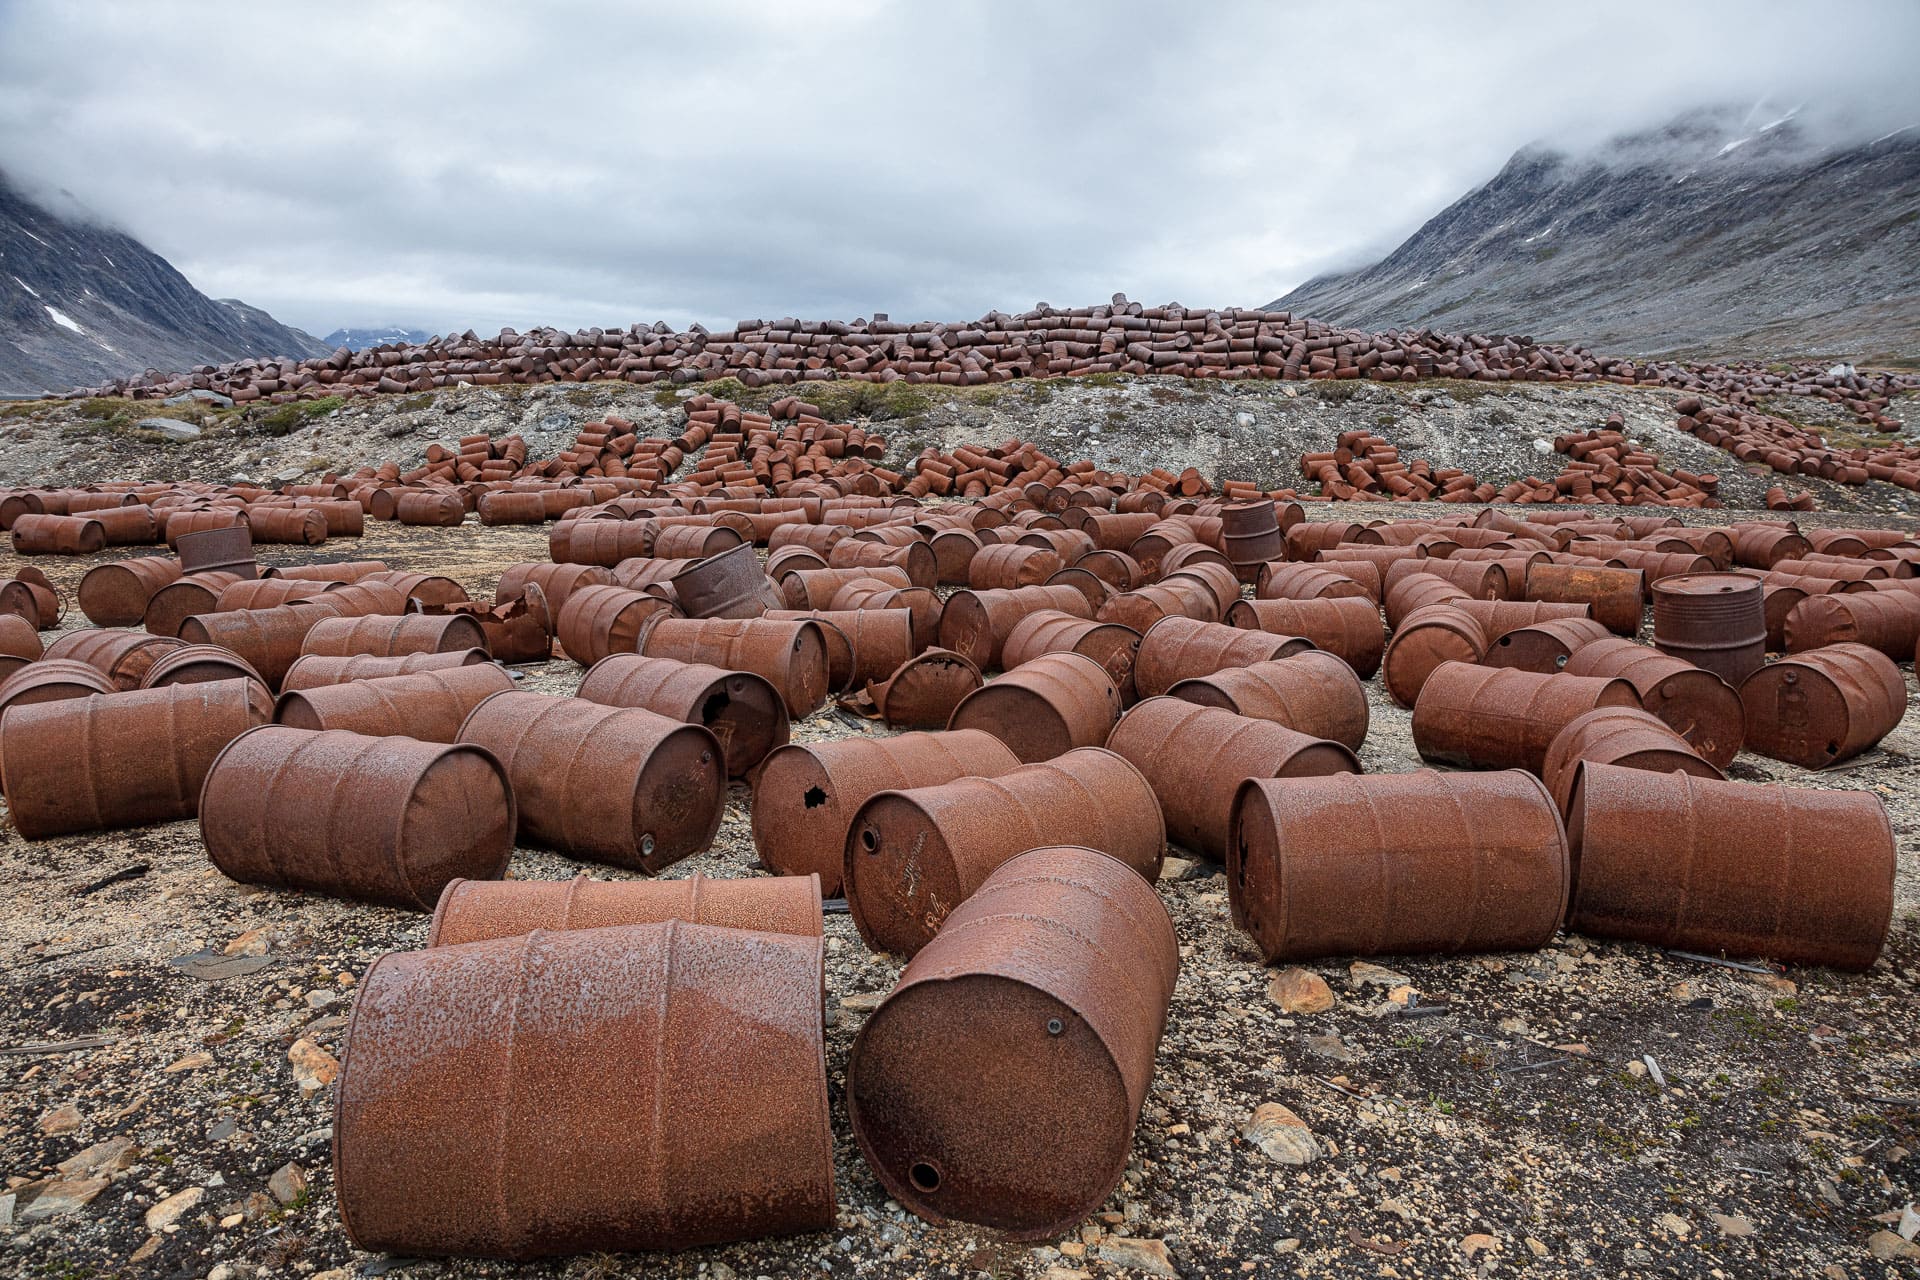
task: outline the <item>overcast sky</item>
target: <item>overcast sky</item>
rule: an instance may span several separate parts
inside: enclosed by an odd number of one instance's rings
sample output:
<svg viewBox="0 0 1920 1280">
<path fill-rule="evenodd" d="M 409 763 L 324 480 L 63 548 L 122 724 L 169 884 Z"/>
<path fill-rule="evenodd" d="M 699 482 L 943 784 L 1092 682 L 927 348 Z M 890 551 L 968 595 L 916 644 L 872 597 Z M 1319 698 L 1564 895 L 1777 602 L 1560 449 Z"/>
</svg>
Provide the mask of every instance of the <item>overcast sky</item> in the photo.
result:
<svg viewBox="0 0 1920 1280">
<path fill-rule="evenodd" d="M 779 317 L 973 318 L 988 310 L 1100 302 L 1117 289 L 1146 302 L 1256 306 L 1327 266 L 1352 265 L 1385 251 L 1536 138 L 1581 144 L 1706 103 L 1844 104 L 1871 131 L 1920 122 L 1920 3 L 1464 4 L 1412 9 L 1366 4 L 712 3 L 193 3 L 0 0 L 0 165 L 35 189 L 62 188 L 169 259 L 208 295 L 238 297 L 318 335 L 341 325 L 407 324 L 436 331 Z"/>
</svg>

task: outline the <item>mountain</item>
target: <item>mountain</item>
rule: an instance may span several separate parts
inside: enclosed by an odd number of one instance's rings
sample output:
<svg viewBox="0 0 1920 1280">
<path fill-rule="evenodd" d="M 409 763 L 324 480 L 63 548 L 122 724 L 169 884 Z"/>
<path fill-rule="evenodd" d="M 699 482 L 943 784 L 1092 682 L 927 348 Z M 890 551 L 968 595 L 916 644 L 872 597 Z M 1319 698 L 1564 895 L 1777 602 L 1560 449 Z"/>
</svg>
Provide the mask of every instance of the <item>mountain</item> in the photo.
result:
<svg viewBox="0 0 1920 1280">
<path fill-rule="evenodd" d="M 148 368 L 183 369 L 247 357 L 300 357 L 326 354 L 329 349 L 302 331 L 281 325 L 265 312 L 236 300 L 207 298 L 166 261 L 129 236 L 80 218 L 60 215 L 26 197 L 0 174 L 0 392 L 42 392 L 136 376 Z"/>
<path fill-rule="evenodd" d="M 395 326 L 365 328 L 345 327 L 337 329 L 320 340 L 329 349 L 345 347 L 355 351 L 389 344 L 424 344 L 434 336 L 426 331 Z"/>
<path fill-rule="evenodd" d="M 1871 359 L 1920 355 L 1920 126 L 1855 145 L 1824 146 L 1790 114 L 1754 129 L 1724 111 L 1693 113 L 1654 131 L 1619 138 L 1581 157 L 1537 146 L 1520 150 L 1494 178 L 1445 209 L 1384 259 L 1367 268 L 1313 279 L 1269 306 L 1348 326 L 1528 334 L 1539 340 L 1573 341 L 1618 354 L 1815 355 Z"/>
</svg>

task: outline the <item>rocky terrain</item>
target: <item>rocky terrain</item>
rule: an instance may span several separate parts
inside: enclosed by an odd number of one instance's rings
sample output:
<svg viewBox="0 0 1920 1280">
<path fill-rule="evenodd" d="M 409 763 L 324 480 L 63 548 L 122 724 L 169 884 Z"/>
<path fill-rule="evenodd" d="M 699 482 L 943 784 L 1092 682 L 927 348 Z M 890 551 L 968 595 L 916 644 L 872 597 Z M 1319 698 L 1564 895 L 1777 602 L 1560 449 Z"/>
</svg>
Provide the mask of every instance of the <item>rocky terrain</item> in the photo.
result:
<svg viewBox="0 0 1920 1280">
<path fill-rule="evenodd" d="M 18 190 L 0 172 L 0 393 L 36 393 L 135 374 L 152 367 L 182 368 L 245 357 L 313 356 L 330 350 L 302 331 L 279 324 L 269 314 L 233 299 L 210 300 L 160 256 L 126 234 L 42 206 Z"/>
<path fill-rule="evenodd" d="M 845 915 L 828 916 L 828 1076 L 834 1095 L 838 1221 L 832 1233 L 657 1256 L 591 1256 L 526 1266 L 364 1256 L 348 1245 L 336 1216 L 329 1165 L 330 1097 L 356 981 L 379 954 L 423 940 L 426 917 L 233 884 L 209 867 L 193 822 L 32 843 L 0 833 L 8 906 L 0 925 L 0 1270 L 28 1277 L 348 1278 L 361 1276 L 800 1277 L 1476 1276 L 1883 1277 L 1914 1274 L 1920 1151 L 1920 709 L 1870 754 L 1818 776 L 1743 754 L 1732 777 L 1872 790 L 1887 802 L 1900 845 L 1893 938 L 1870 974 L 1731 966 L 1565 934 L 1540 953 L 1322 963 L 1274 972 L 1231 926 L 1220 869 L 1187 856 L 1170 862 L 1160 890 L 1177 923 L 1183 969 L 1125 1181 L 1096 1217 L 1061 1239 L 1016 1246 L 975 1228 L 933 1229 L 889 1202 L 850 1142 L 841 1091 L 850 1039 L 900 970 L 898 958 L 868 953 Z M 369 537 L 322 551 L 450 573 L 480 596 L 509 562 L 545 556 L 544 530 L 468 526 L 453 531 L 371 526 Z M 754 875 L 744 788 L 734 788 L 716 845 L 669 874 Z M 1377 698 L 1362 759 L 1369 772 L 1416 768 L 1407 713 Z M 524 878 L 625 874 L 522 848 L 511 873 Z M 562 660 L 524 671 L 525 688 L 570 693 L 580 669 Z M 794 727 L 800 740 L 873 731 L 825 711 Z M 1283 1106 L 1299 1123 L 1247 1133 L 1257 1107 Z M 42 562 L 68 592 L 95 558 Z M 264 559 L 291 562 L 306 556 L 268 547 Z"/>
<path fill-rule="evenodd" d="M 1749 112 L 1700 112 L 1578 156 L 1543 147 L 1523 148 L 1497 175 L 1438 214 L 1384 259 L 1362 269 L 1315 278 L 1269 306 L 1365 328 L 1435 328 L 1526 333 L 1540 340 L 1583 340 L 1603 349 L 1643 355 L 1702 354 L 1771 358 L 1790 352 L 1867 362 L 1913 359 L 1920 350 L 1920 127 L 1833 149 L 1792 118 L 1756 118 Z"/>
</svg>

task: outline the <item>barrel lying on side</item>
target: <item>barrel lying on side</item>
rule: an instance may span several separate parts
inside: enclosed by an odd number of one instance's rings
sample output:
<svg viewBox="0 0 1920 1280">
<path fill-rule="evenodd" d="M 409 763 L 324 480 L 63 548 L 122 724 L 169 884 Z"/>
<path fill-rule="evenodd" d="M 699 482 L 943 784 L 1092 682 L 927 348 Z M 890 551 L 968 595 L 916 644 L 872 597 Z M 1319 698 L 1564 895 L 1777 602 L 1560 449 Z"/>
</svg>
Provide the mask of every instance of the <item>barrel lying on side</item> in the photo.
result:
<svg viewBox="0 0 1920 1280">
<path fill-rule="evenodd" d="M 1423 688 L 1414 708 L 1412 726 L 1415 745 L 1423 760 L 1469 768 L 1493 769 L 1520 768 L 1539 774 L 1552 739 L 1575 717 L 1602 706 L 1640 706 L 1642 700 L 1627 680 L 1538 673 L 1449 662 L 1436 669 Z"/>
<path fill-rule="evenodd" d="M 1841 643 L 1798 653 L 1753 672 L 1739 687 L 1748 747 L 1761 754 L 1813 770 L 1848 759 L 1871 747 L 1900 724 L 1908 704 L 1907 688 L 1898 667 L 1884 654 L 1863 644 Z"/>
<path fill-rule="evenodd" d="M 1120 692 L 1104 668 L 1091 659 L 1072 652 L 1042 654 L 966 696 L 953 711 L 948 728 L 983 730 L 1001 739 L 1025 763 L 1053 759 L 1077 747 L 1103 746 L 1121 711 Z"/>
<path fill-rule="evenodd" d="M 1220 671 L 1206 677 L 1181 681 L 1168 691 L 1168 696 L 1233 711 L 1241 715 L 1270 720 L 1311 737 L 1329 739 L 1357 752 L 1366 738 L 1370 716 L 1364 687 L 1345 662 L 1325 652 L 1309 650 L 1284 659 Z"/>
<path fill-rule="evenodd" d="M 762 675 L 633 654 L 612 654 L 596 663 L 579 685 L 578 698 L 615 707 L 638 707 L 687 723 L 704 725 L 720 742 L 729 776 L 742 778 L 772 750 L 788 741 L 790 729 L 787 713 L 778 691 Z"/>
<path fill-rule="evenodd" d="M 1575 718 L 1551 741 L 1540 775 L 1564 820 L 1571 810 L 1580 764 L 1587 761 L 1662 772 L 1679 771 L 1717 780 L 1723 777 L 1719 769 L 1701 755 L 1669 725 L 1644 709 L 1611 706 L 1598 708 Z M 1578 847 L 1569 843 L 1577 859 Z"/>
<path fill-rule="evenodd" d="M 818 876 L 788 876 L 712 879 L 697 873 L 682 879 L 605 881 L 576 876 L 566 881 L 454 879 L 445 885 L 434 911 L 425 946 L 446 946 L 521 935 L 537 930 L 568 930 L 680 921 L 690 924 L 817 937 L 823 934 L 822 898 Z"/>
<path fill-rule="evenodd" d="M 284 693 L 276 705 L 274 720 L 281 725 L 307 730 L 342 730 L 373 736 L 400 735 L 434 743 L 454 743 L 468 714 L 485 698 L 514 688 L 513 678 L 501 667 L 488 663 L 339 683 Z"/>
</svg>

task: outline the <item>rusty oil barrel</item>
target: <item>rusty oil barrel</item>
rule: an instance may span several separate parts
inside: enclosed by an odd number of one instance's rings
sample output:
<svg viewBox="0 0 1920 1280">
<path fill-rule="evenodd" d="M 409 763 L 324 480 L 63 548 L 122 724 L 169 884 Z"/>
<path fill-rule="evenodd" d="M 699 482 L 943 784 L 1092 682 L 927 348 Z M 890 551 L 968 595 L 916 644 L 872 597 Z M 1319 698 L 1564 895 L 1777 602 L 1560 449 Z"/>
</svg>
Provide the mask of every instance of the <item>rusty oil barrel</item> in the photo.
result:
<svg viewBox="0 0 1920 1280">
<path fill-rule="evenodd" d="M 1874 745 L 1901 722 L 1908 704 L 1906 684 L 1893 660 L 1877 650 L 1861 644 L 1841 643 L 1797 653 L 1759 669 L 1740 686 L 1739 699 L 1743 709 L 1746 747 L 1760 754 L 1813 770 L 1851 758 Z"/>
<path fill-rule="evenodd" d="M 1610 637 L 1576 650 L 1563 670 L 1569 675 L 1624 679 L 1634 686 L 1644 709 L 1662 720 L 1719 770 L 1732 763 L 1743 742 L 1743 714 L 1739 695 L 1714 673 L 1650 647 Z"/>
<path fill-rule="evenodd" d="M 252 506 L 245 511 L 246 525 L 254 544 L 318 545 L 328 537 L 328 520 L 322 512 L 308 508 Z"/>
<path fill-rule="evenodd" d="M 179 562 L 171 556 L 146 556 L 95 566 L 82 577 L 77 592 L 77 600 L 82 613 L 97 626 L 108 627 L 140 626 L 154 592 L 182 577 Z"/>
<path fill-rule="evenodd" d="M 671 922 L 555 931 L 387 954 L 362 975 L 337 1085 L 332 1166 L 342 1222 L 355 1247 L 392 1253 L 528 1259 L 545 1255 L 688 1248 L 731 1240 L 828 1230 L 834 1223 L 833 1159 L 822 1020 L 823 939 Z M 593 1017 L 582 1017 L 582 992 L 592 992 Z"/>
<path fill-rule="evenodd" d="M 17 555 L 85 555 L 99 553 L 107 544 L 106 531 L 99 519 L 86 516 L 25 514 L 15 520 L 10 531 L 12 548 Z"/>
<path fill-rule="evenodd" d="M 1236 794 L 1228 829 L 1227 880 L 1234 923 L 1252 936 L 1266 962 L 1352 955 L 1445 953 L 1539 949 L 1554 937 L 1567 905 L 1572 871 L 1565 828 L 1541 780 L 1519 769 L 1465 775 L 1423 770 L 1406 774 L 1335 774 L 1317 778 L 1249 779 Z"/>
<path fill-rule="evenodd" d="M 721 820 L 726 795 L 725 764 L 716 738 L 702 726 L 685 724 L 639 708 L 613 708 L 578 699 L 505 691 L 485 699 L 468 715 L 457 740 L 487 748 L 506 768 L 517 803 L 523 839 L 580 859 L 654 873 L 709 846 Z"/>
<path fill-rule="evenodd" d="M 611 654 L 634 652 L 641 633 L 652 618 L 669 613 L 672 607 L 658 596 L 616 585 L 593 585 L 575 588 L 556 614 L 555 631 L 562 649 L 571 660 L 588 668 Z"/>
<path fill-rule="evenodd" d="M 1309 564 L 1276 562 L 1260 565 L 1256 575 L 1256 600 L 1296 600 L 1354 598 L 1372 600 L 1373 596 L 1364 583 L 1334 565 Z"/>
<path fill-rule="evenodd" d="M 749 813 L 755 847 L 763 863 L 780 876 L 818 874 L 823 894 L 840 897 L 845 846 L 854 814 L 875 794 L 938 785 L 963 777 L 996 777 L 1020 767 L 1020 762 L 1000 740 L 985 732 L 911 732 L 884 738 L 853 738 L 783 746 L 770 753 L 753 783 L 753 798 Z"/>
<path fill-rule="evenodd" d="M 395 517 L 401 524 L 411 526 L 454 527 L 463 523 L 467 512 L 466 505 L 458 494 L 443 490 L 402 492 L 398 495 L 395 508 Z"/>
<path fill-rule="evenodd" d="M 275 699 L 265 680 L 239 655 L 216 645 L 182 645 L 165 652 L 151 666 L 144 677 L 142 687 L 159 688 L 174 684 L 199 683 L 226 680 L 242 680 L 248 683 L 253 703 L 262 721 L 271 720 Z"/>
<path fill-rule="evenodd" d="M 796 610 L 832 608 L 835 597 L 846 585 L 863 580 L 870 580 L 894 587 L 904 589 L 915 585 L 905 570 L 889 566 L 792 570 L 781 574 L 778 579 L 788 607 Z"/>
<path fill-rule="evenodd" d="M 1428 558 L 1397 561 L 1388 567 L 1383 580 L 1384 591 L 1389 592 L 1409 578 L 1419 575 L 1440 577 L 1458 587 L 1472 598 L 1484 600 L 1508 600 L 1519 594 L 1504 566 L 1497 562 Z"/>
<path fill-rule="evenodd" d="M 1450 602 L 1417 609 L 1402 619 L 1386 645 L 1382 663 L 1382 684 L 1395 703 L 1411 710 L 1432 673 L 1447 662 L 1480 663 L 1484 658 L 1489 644 L 1483 624 Z"/>
<path fill-rule="evenodd" d="M 37 628 L 26 620 L 12 614 L 0 614 L 0 681 L 9 676 L 22 667 L 43 657 L 45 651 Z"/>
<path fill-rule="evenodd" d="M 308 632 L 322 621 L 342 621 L 311 605 L 297 604 L 265 609 L 203 614 L 187 618 L 180 624 L 179 637 L 190 644 L 213 644 L 232 650 L 252 666 L 273 690 L 278 690 L 289 668 L 299 656 Z"/>
<path fill-rule="evenodd" d="M 266 609 L 308 600 L 326 593 L 332 584 L 305 580 L 262 577 L 235 581 L 222 587 L 215 598 L 214 612 L 225 612 L 250 609 Z"/>
<path fill-rule="evenodd" d="M 91 664 L 77 660 L 44 657 L 20 666 L 0 684 L 0 715 L 13 706 L 26 706 L 117 692 L 116 686 L 108 675 Z"/>
<path fill-rule="evenodd" d="M 1078 618 L 1093 619 L 1094 611 L 1083 593 L 1068 585 L 1041 586 L 1008 589 L 962 590 L 950 596 L 941 615 L 937 636 L 940 646 L 963 655 L 983 670 L 1004 667 L 1004 645 L 1016 626 L 1029 615 L 1044 611 L 1065 613 Z"/>
<path fill-rule="evenodd" d="M 1624 707 L 1602 707 L 1575 718 L 1552 740 L 1540 774 L 1563 817 L 1570 812 L 1579 763 L 1586 761 L 1664 772 L 1676 770 L 1715 780 L 1724 776 L 1669 725 L 1644 709 Z M 1576 859 L 1579 849 L 1569 842 Z"/>
<path fill-rule="evenodd" d="M 422 605 L 449 605 L 470 600 L 469 592 L 458 581 L 442 574 L 387 570 L 365 575 L 356 585 L 384 584 L 399 591 L 402 606 L 392 612 L 405 612 L 407 601 L 417 601 Z"/>
<path fill-rule="evenodd" d="M 0 719 L 0 790 L 5 792 L 13 825 L 23 838 L 34 839 L 83 831 L 132 827 L 192 817 L 196 813 L 202 784 L 214 759 L 227 744 L 262 720 L 246 680 L 233 680 L 93 695 L 31 705 L 12 705 Z"/>
<path fill-rule="evenodd" d="M 613 654 L 594 664 L 581 682 L 576 697 L 612 707 L 638 707 L 683 723 L 704 725 L 719 741 L 729 777 L 741 778 L 789 738 L 789 718 L 779 693 L 767 679 L 754 673 L 634 654 Z"/>
<path fill-rule="evenodd" d="M 201 833 L 212 863 L 232 880 L 417 910 L 430 909 L 448 882 L 460 878 L 494 879 L 504 875 L 512 852 L 516 826 L 514 797 L 503 767 L 481 748 L 338 730 L 318 731 L 271 724 L 239 735 L 219 753 L 207 774 L 199 804 Z"/>
<path fill-rule="evenodd" d="M 156 590 L 150 598 L 141 621 L 142 628 L 155 635 L 177 636 L 187 617 L 213 614 L 220 590 L 241 579 L 232 574 L 221 571 L 209 571 L 202 574 L 184 576 Z"/>
<path fill-rule="evenodd" d="M 1885 940 L 1894 904 L 1895 838 L 1882 803 L 1869 793 L 1714 781 L 1687 775 L 1583 764 L 1567 826 L 1582 850 L 1568 927 L 1594 936 L 1630 939 L 1656 946 L 1853 970 L 1871 968 Z"/>
<path fill-rule="evenodd" d="M 1734 689 L 1764 661 L 1767 631 L 1762 583 L 1746 574 L 1718 573 L 1685 573 L 1662 578 L 1652 584 L 1654 626 L 1652 639 L 1656 648 L 1712 672 Z"/>
<path fill-rule="evenodd" d="M 986 683 L 978 668 L 965 656 L 937 647 L 924 650 L 905 661 L 884 680 L 869 684 L 863 693 L 889 727 L 908 729 L 944 729 L 959 703 Z"/>
<path fill-rule="evenodd" d="M 1565 669 L 1573 652 L 1586 645 L 1616 639 L 1605 626 L 1590 618 L 1556 618 L 1511 629 L 1493 636 L 1481 660 L 1487 666 L 1516 668 L 1542 674 L 1550 674 Z"/>
<path fill-rule="evenodd" d="M 1112 854 L 1150 883 L 1157 878 L 1164 854 L 1165 830 L 1157 798 L 1138 770 L 1116 753 L 1100 748 L 1082 748 L 1045 762 L 1027 764 L 994 778 L 965 777 L 940 785 L 878 793 L 862 805 L 851 821 L 843 866 L 843 887 L 859 933 L 873 949 L 911 956 L 939 932 L 946 917 L 998 867 L 1021 852 L 1053 844 L 1078 844 Z"/>
<path fill-rule="evenodd" d="M 184 533 L 173 539 L 183 573 L 189 576 L 211 572 L 230 573 L 239 578 L 259 577 L 259 567 L 254 557 L 252 536 L 245 522 L 232 525 Z"/>
<path fill-rule="evenodd" d="M 1183 616 L 1207 622 L 1221 621 L 1222 612 L 1217 595 L 1204 581 L 1183 573 L 1172 575 L 1164 580 L 1116 595 L 1101 605 L 1094 615 L 1098 621 L 1117 623 L 1144 634 L 1154 623 L 1167 616 Z"/>
<path fill-rule="evenodd" d="M 488 663 L 324 685 L 282 693 L 275 707 L 275 723 L 306 731 L 339 730 L 370 736 L 400 735 L 431 743 L 454 743 L 468 714 L 486 697 L 515 688 L 513 678 L 499 665 Z"/>
<path fill-rule="evenodd" d="M 1134 684 L 1139 697 L 1158 697 L 1182 680 L 1203 678 L 1220 671 L 1283 659 L 1313 649 L 1313 642 L 1297 636 L 1284 636 L 1170 615 L 1153 624 L 1141 638 L 1134 664 Z"/>
<path fill-rule="evenodd" d="M 811 714 L 827 696 L 828 678 L 825 637 L 819 624 L 810 620 L 778 621 L 763 619 L 684 619 L 656 616 L 645 624 L 635 646 L 640 654 L 751 672 L 764 677 L 779 691 L 790 718 L 802 719 Z"/>
<path fill-rule="evenodd" d="M 902 588 L 874 580 L 856 579 L 842 586 L 823 610 L 769 610 L 784 614 L 803 615 L 813 612 L 828 614 L 885 610 L 907 611 L 912 621 L 912 641 L 915 652 L 933 646 L 937 641 L 945 607 L 935 591 L 919 587 Z"/>
<path fill-rule="evenodd" d="M 1346 663 L 1330 654 L 1309 650 L 1278 661 L 1220 671 L 1206 677 L 1181 681 L 1168 690 L 1168 696 L 1276 723 L 1315 738 L 1329 739 L 1357 752 L 1364 741 L 1370 721 L 1365 689 Z"/>
<path fill-rule="evenodd" d="M 1134 701 L 1133 667 L 1140 642 L 1139 634 L 1117 624 L 1097 622 L 1047 608 L 1023 616 L 1007 635 L 1001 653 L 1001 661 L 1009 671 L 1048 652 L 1076 652 L 1101 664 L 1120 691 L 1123 704 Z"/>
<path fill-rule="evenodd" d="M 1576 717 L 1601 706 L 1642 706 L 1641 697 L 1626 679 L 1581 677 L 1563 674 L 1546 675 L 1450 661 L 1433 670 L 1414 706 L 1412 725 L 1415 747 L 1423 760 L 1474 769 L 1523 769 L 1538 775 L 1553 738 Z"/>
<path fill-rule="evenodd" d="M 1412 574 L 1387 591 L 1383 607 L 1388 627 L 1397 631 L 1406 618 L 1420 609 L 1439 604 L 1484 603 L 1509 603 L 1505 602 L 1476 602 L 1464 591 L 1445 579 L 1429 574 Z"/>
<path fill-rule="evenodd" d="M 1241 582 L 1254 582 L 1263 563 L 1284 560 L 1286 553 L 1286 545 L 1275 503 L 1269 497 L 1246 502 L 1230 504 L 1222 509 L 1222 547 Z"/>
<path fill-rule="evenodd" d="M 115 690 L 126 691 L 142 687 L 151 668 L 166 653 L 184 646 L 184 642 L 135 630 L 87 628 L 60 633 L 45 649 L 45 659 L 84 662 L 105 674 Z"/>
<path fill-rule="evenodd" d="M 813 621 L 822 625 L 829 643 L 829 681 L 836 689 L 864 688 L 867 684 L 884 680 L 921 649 L 914 637 L 914 621 L 910 610 L 893 608 L 799 611 L 772 608 L 764 616 L 775 621 Z M 843 657 L 835 659 L 836 639 L 845 645 Z M 844 673 L 837 669 L 839 660 L 846 662 Z"/>
<path fill-rule="evenodd" d="M 535 930 L 569 930 L 681 921 L 686 923 L 767 933 L 820 937 L 824 934 L 822 898 L 818 876 L 784 876 L 714 879 L 696 873 L 686 878 L 631 881 L 597 881 L 582 875 L 566 880 L 452 880 L 442 889 L 424 946 L 447 946 L 527 934 Z"/>
<path fill-rule="evenodd" d="M 764 573 L 751 543 L 742 543 L 698 562 L 671 578 L 677 601 L 690 618 L 751 618 L 783 606 L 783 598 L 779 590 Z"/>
<path fill-rule="evenodd" d="M 417 653 L 394 657 L 359 656 L 339 657 L 306 656 L 296 660 L 288 670 L 281 686 L 283 692 L 302 690 L 359 680 L 367 680 L 490 663 L 490 659 L 485 650 L 475 649 L 440 653 Z"/>
<path fill-rule="evenodd" d="M 425 652 L 459 652 L 474 648 L 487 649 L 485 631 L 478 621 L 464 614 L 430 615 L 426 614 L 376 615 L 323 619 L 306 632 L 300 655 L 344 657 L 359 655 L 392 657 Z"/>
<path fill-rule="evenodd" d="M 1137 767 L 1158 796 L 1169 839 L 1216 862 L 1224 859 L 1228 820 L 1238 784 L 1250 777 L 1307 777 L 1339 772 L 1360 772 L 1360 764 L 1351 750 L 1337 742 L 1309 737 L 1269 720 L 1256 719 L 1170 697 L 1150 697 L 1124 714 L 1105 744 Z"/>
<path fill-rule="evenodd" d="M 1638 635 L 1642 623 L 1645 600 L 1644 574 L 1638 569 L 1564 564 L 1535 564 L 1528 569 L 1525 581 L 1525 599 L 1530 601 L 1586 604 L 1592 608 L 1593 617 L 1617 635 L 1631 638 Z"/>
<path fill-rule="evenodd" d="M 550 607 L 557 615 L 573 592 L 581 587 L 614 585 L 613 572 L 604 566 L 592 565 L 535 563 L 528 562 L 511 565 L 502 574 L 495 591 L 495 603 L 506 603 L 520 596 L 528 584 L 537 585 L 545 595 Z"/>
<path fill-rule="evenodd" d="M 848 1060 L 847 1111 L 860 1150 L 889 1194 L 926 1222 L 974 1222 L 1022 1239 L 1058 1238 L 1088 1217 L 1117 1187 L 1129 1160 L 1135 1123 L 1147 1094 L 1179 967 L 1177 937 L 1154 890 L 1116 860 L 1092 849 L 1054 846 L 1025 851 L 997 868 L 952 914 L 939 936 L 922 949 L 857 1035 Z"/>
<path fill-rule="evenodd" d="M 1044 653 L 967 695 L 954 710 L 947 726 L 950 730 L 979 729 L 1001 739 L 1024 764 L 1057 758 L 1076 748 L 1104 746 L 1123 708 L 1119 688 L 1100 664 L 1076 652 Z"/>
<path fill-rule="evenodd" d="M 1787 653 L 1794 654 L 1844 643 L 1859 644 L 1875 649 L 1896 662 L 1911 661 L 1920 642 L 1920 593 L 1902 590 L 1810 595 L 1795 606 L 1786 616 L 1782 632 Z"/>
<path fill-rule="evenodd" d="M 1370 679 L 1379 669 L 1386 640 L 1379 609 L 1370 599 L 1330 597 L 1305 600 L 1240 600 L 1231 605 L 1223 618 L 1227 625 L 1282 636 L 1296 636 L 1308 640 L 1313 646 L 1335 654 L 1349 664 L 1360 679 Z"/>
<path fill-rule="evenodd" d="M 53 583 L 37 568 L 27 566 L 19 569 L 15 577 L 0 584 L 0 613 L 19 617 L 33 624 L 36 630 L 48 630 L 59 626 L 66 613 L 65 601 Z"/>
</svg>

